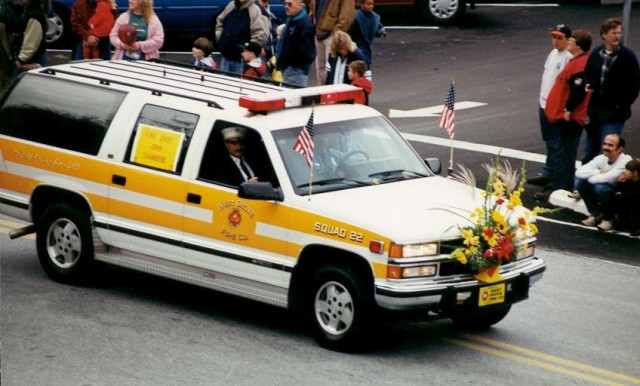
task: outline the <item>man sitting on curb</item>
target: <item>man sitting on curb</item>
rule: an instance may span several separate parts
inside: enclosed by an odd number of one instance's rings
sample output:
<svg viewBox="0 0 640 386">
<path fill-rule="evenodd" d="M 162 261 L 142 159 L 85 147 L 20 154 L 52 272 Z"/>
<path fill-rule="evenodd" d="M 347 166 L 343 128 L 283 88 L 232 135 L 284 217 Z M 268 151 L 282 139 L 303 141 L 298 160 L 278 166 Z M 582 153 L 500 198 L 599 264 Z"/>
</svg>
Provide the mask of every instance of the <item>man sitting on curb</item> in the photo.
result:
<svg viewBox="0 0 640 386">
<path fill-rule="evenodd" d="M 623 153 L 625 142 L 623 138 L 616 134 L 610 134 L 605 137 L 602 147 L 603 153 L 597 156 L 589 162 L 576 170 L 576 187 L 584 201 L 590 216 L 581 222 L 586 226 L 597 226 L 601 230 L 609 230 L 613 228 L 612 198 L 618 177 L 624 172 L 626 163 L 633 158 Z"/>
</svg>

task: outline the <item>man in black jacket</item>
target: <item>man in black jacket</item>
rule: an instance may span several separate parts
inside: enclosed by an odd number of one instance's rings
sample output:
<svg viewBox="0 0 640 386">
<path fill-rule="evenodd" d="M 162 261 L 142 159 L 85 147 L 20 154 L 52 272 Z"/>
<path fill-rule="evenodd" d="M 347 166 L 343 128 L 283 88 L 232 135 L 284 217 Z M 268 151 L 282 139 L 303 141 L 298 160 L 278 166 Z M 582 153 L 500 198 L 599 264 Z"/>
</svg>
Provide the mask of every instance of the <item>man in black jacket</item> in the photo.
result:
<svg viewBox="0 0 640 386">
<path fill-rule="evenodd" d="M 308 82 L 308 75 L 311 65 L 316 57 L 315 36 L 315 28 L 304 7 L 302 0 L 285 0 L 285 11 L 287 15 L 286 25 L 278 41 L 276 55 L 276 69 L 282 71 L 284 82 L 304 87 L 306 87 Z"/>
<path fill-rule="evenodd" d="M 588 111 L 590 122 L 586 127 L 587 135 L 583 165 L 600 153 L 600 145 L 608 134 L 614 133 L 620 135 L 625 122 L 631 115 L 631 106 L 637 97 L 640 90 L 640 70 L 635 53 L 621 44 L 622 32 L 622 22 L 618 19 L 606 19 L 601 27 L 600 33 L 604 43 L 592 51 L 585 68 L 587 88 L 591 95 Z"/>
</svg>

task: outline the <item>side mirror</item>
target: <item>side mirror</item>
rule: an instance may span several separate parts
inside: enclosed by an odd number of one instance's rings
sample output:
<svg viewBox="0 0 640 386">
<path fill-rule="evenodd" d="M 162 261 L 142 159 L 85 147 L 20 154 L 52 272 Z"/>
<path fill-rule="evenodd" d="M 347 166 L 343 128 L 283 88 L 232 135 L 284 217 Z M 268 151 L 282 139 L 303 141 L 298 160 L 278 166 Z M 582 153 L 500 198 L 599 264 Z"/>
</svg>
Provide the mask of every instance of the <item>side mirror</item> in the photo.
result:
<svg viewBox="0 0 640 386">
<path fill-rule="evenodd" d="M 238 189 L 238 197 L 242 198 L 260 200 L 264 200 L 283 201 L 284 198 L 281 190 L 274 188 L 271 182 L 243 182 Z"/>
<path fill-rule="evenodd" d="M 437 158 L 427 158 L 423 160 L 427 166 L 434 174 L 439 175 L 441 172 L 442 167 L 441 165 L 441 161 Z"/>
</svg>

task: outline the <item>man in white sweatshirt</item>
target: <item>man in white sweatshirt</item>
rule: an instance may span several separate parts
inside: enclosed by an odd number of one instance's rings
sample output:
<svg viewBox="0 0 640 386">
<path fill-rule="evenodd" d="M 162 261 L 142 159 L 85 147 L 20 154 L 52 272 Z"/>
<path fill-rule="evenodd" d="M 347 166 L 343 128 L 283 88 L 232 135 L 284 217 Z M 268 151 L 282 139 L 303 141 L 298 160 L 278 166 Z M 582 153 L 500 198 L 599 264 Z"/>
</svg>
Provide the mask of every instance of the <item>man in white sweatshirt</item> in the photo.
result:
<svg viewBox="0 0 640 386">
<path fill-rule="evenodd" d="M 616 182 L 619 176 L 624 172 L 626 163 L 633 158 L 624 153 L 625 140 L 617 134 L 610 134 L 605 137 L 602 145 L 603 153 L 597 156 L 587 163 L 576 170 L 576 187 L 585 203 L 590 216 L 581 222 L 586 226 L 596 226 L 602 230 L 611 230 L 613 226 L 613 216 L 611 203 Z"/>
</svg>

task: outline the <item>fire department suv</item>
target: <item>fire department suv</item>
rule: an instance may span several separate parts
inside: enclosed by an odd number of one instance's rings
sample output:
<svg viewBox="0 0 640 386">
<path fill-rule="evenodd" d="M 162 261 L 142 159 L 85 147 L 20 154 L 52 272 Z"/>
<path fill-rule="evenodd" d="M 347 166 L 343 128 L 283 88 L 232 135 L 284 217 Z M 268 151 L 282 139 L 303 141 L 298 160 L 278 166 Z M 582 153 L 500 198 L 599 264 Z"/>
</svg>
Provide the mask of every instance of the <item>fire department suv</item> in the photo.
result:
<svg viewBox="0 0 640 386">
<path fill-rule="evenodd" d="M 483 198 L 469 186 L 438 176 L 440 165 L 436 159 L 422 160 L 386 118 L 372 108 L 352 102 L 361 97 L 361 90 L 348 85 L 325 86 L 296 89 L 160 62 L 85 61 L 49 67 L 25 73 L 0 100 L 0 212 L 28 222 L 29 226 L 11 231 L 11 239 L 35 232 L 38 257 L 45 272 L 54 280 L 67 283 L 90 282 L 101 261 L 296 310 L 307 318 L 320 345 L 346 351 L 364 342 L 380 311 L 420 311 L 425 318 L 449 317 L 459 324 L 487 327 L 503 319 L 513 303 L 527 299 L 529 288 L 541 277 L 546 264 L 534 255 L 535 240 L 531 238 L 516 260 L 499 267 L 503 281 L 488 284 L 477 281 L 466 266 L 449 257 L 452 250 L 463 245 L 459 227 L 469 224 L 469 214 Z M 217 177 L 227 155 L 221 131 L 232 126 L 245 129 L 245 156 L 260 181 L 232 186 Z M 315 131 L 312 168 L 293 146 L 311 117 Z M 485 303 L 480 295 L 490 286 L 493 300 Z"/>
</svg>

